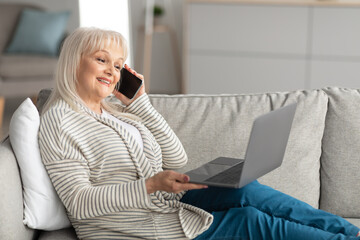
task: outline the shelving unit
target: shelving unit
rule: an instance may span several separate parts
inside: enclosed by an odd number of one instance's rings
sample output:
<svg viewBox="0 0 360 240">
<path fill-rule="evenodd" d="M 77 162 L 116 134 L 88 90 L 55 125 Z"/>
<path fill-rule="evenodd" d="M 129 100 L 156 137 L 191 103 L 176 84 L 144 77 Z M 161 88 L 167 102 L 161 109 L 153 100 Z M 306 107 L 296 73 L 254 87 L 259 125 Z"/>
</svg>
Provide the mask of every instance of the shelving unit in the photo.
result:
<svg viewBox="0 0 360 240">
<path fill-rule="evenodd" d="M 184 40 L 184 72 L 183 93 L 236 93 L 274 91 L 285 91 L 297 89 L 318 88 L 335 85 L 345 87 L 360 88 L 360 1 L 337 1 L 293 0 L 289 1 L 281 0 L 272 1 L 248 0 L 188 0 L 185 7 Z"/>
</svg>

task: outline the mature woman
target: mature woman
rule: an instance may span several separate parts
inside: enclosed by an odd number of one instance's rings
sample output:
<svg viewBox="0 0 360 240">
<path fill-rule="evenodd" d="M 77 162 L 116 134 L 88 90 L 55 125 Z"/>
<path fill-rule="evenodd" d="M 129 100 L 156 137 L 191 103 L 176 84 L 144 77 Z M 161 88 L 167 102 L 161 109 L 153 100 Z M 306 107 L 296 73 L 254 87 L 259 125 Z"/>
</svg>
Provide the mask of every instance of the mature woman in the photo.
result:
<svg viewBox="0 0 360 240">
<path fill-rule="evenodd" d="M 208 188 L 204 185 L 190 184 L 188 176 L 169 170 L 163 171 L 163 168 L 176 169 L 187 163 L 187 156 L 179 140 L 163 118 L 152 106 L 143 86 L 132 101 L 114 89 L 127 56 L 127 45 L 120 33 L 92 28 L 79 28 L 67 37 L 62 48 L 56 74 L 56 86 L 42 113 L 39 140 L 42 159 L 54 186 L 80 239 L 182 239 L 186 238 L 209 239 L 354 239 L 359 229 L 341 218 L 313 208 L 306 204 L 258 183 L 254 182 L 241 189 Z M 143 79 L 141 75 L 125 65 L 130 72 Z M 113 94 L 119 101 L 110 101 L 109 95 Z"/>
</svg>

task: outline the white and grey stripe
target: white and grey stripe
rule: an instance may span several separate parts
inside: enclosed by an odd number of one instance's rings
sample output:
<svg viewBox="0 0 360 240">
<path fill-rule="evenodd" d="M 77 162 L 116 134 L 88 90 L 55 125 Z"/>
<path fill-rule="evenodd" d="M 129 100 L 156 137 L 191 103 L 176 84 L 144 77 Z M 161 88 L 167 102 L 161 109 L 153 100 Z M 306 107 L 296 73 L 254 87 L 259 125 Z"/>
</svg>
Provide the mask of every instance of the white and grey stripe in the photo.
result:
<svg viewBox="0 0 360 240">
<path fill-rule="evenodd" d="M 113 121 L 96 114 L 86 108 L 82 108 L 82 112 L 75 112 L 63 99 L 57 102 L 42 116 L 39 135 L 39 141 L 42 158 L 53 184 L 66 208 L 70 219 L 80 239 L 174 239 L 193 238 L 200 234 L 208 228 L 212 222 L 211 214 L 192 206 L 179 202 L 183 194 L 175 194 L 163 192 L 158 192 L 148 195 L 146 191 L 145 180 L 165 168 L 177 168 L 183 166 L 187 160 L 186 154 L 179 140 L 163 118 L 152 106 L 147 95 L 145 94 L 124 109 L 126 113 L 134 114 L 140 118 L 141 122 L 135 121 L 125 117 L 122 113 L 114 114 L 118 119 L 134 126 L 139 130 L 143 140 L 143 150 L 125 128 Z"/>
</svg>

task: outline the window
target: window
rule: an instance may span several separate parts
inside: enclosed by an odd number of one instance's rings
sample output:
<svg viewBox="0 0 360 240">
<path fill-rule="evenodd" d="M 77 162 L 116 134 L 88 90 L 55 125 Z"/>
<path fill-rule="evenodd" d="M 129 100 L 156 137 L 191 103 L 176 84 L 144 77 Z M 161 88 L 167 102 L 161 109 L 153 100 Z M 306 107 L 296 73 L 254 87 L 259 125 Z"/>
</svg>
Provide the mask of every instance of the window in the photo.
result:
<svg viewBox="0 0 360 240">
<path fill-rule="evenodd" d="M 80 26 L 85 27 L 97 27 L 117 31 L 121 33 L 125 37 L 128 42 L 129 48 L 129 56 L 126 62 L 131 66 L 132 53 L 130 45 L 131 44 L 130 39 L 129 21 L 128 0 L 101 0 L 103 1 L 95 0 L 79 0 L 80 22 Z"/>
</svg>

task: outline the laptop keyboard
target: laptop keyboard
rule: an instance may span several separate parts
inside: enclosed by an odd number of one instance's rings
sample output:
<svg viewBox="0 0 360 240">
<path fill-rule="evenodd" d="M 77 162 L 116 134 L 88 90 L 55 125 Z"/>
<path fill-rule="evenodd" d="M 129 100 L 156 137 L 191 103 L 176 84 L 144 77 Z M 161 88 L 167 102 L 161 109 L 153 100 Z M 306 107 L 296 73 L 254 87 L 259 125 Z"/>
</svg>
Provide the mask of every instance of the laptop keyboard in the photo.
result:
<svg viewBox="0 0 360 240">
<path fill-rule="evenodd" d="M 239 182 L 240 180 L 240 176 L 244 163 L 245 162 L 242 162 L 218 174 L 207 179 L 206 182 L 212 182 L 225 183 L 234 184 Z"/>
</svg>

